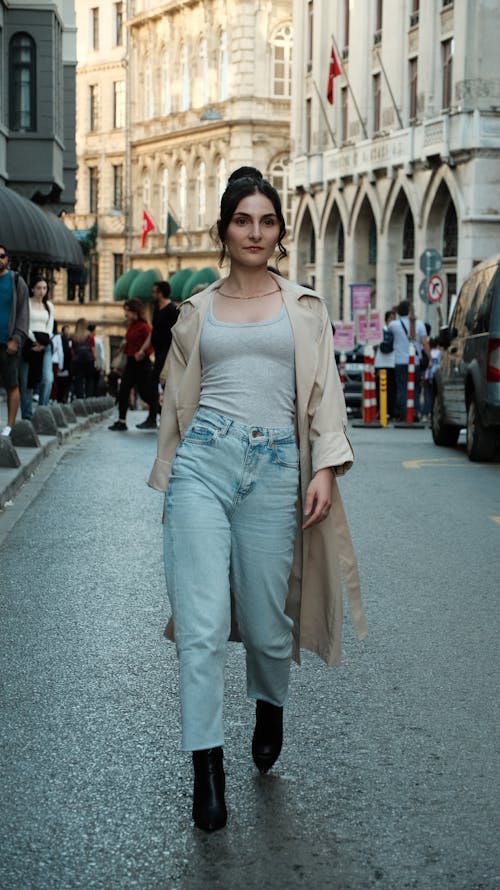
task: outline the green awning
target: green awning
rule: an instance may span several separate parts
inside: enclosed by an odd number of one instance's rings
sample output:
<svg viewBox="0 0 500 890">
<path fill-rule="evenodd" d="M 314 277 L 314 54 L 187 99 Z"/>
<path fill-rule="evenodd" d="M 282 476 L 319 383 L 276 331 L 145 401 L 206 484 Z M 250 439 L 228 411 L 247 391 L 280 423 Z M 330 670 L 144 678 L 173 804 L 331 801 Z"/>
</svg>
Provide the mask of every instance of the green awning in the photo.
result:
<svg viewBox="0 0 500 890">
<path fill-rule="evenodd" d="M 173 274 L 169 280 L 169 284 L 171 289 L 171 298 L 175 301 L 180 302 L 182 299 L 182 292 L 184 284 L 188 278 L 192 277 L 193 271 L 190 267 L 185 269 L 180 269 Z"/>
<path fill-rule="evenodd" d="M 217 280 L 219 277 L 215 269 L 207 267 L 196 271 L 185 281 L 182 290 L 182 300 L 187 299 L 191 294 L 194 288 L 200 285 L 204 285 L 207 286 Z"/>
<path fill-rule="evenodd" d="M 129 291 L 132 284 L 136 277 L 140 274 L 140 270 L 136 269 L 129 269 L 118 278 L 114 285 L 113 298 L 115 300 L 126 300 L 129 296 Z"/>
<path fill-rule="evenodd" d="M 149 302 L 152 298 L 151 293 L 154 283 L 161 280 L 161 274 L 155 269 L 149 269 L 142 272 L 133 280 L 129 292 L 129 298 L 137 298 L 145 302 Z"/>
</svg>

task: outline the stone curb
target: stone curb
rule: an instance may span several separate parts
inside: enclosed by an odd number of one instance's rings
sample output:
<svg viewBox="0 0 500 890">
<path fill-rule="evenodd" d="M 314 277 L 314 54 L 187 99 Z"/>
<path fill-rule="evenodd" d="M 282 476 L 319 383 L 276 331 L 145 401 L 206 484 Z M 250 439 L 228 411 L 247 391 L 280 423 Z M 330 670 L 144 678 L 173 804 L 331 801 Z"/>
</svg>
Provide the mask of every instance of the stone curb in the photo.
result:
<svg viewBox="0 0 500 890">
<path fill-rule="evenodd" d="M 56 428 L 55 434 L 49 435 L 33 430 L 35 439 L 38 439 L 39 445 L 30 447 L 14 446 L 10 438 L 6 441 L 10 444 L 6 447 L 6 463 L 0 460 L 0 511 L 4 508 L 5 504 L 14 497 L 24 483 L 36 470 L 44 459 L 52 452 L 66 442 L 76 433 L 90 429 L 97 423 L 109 418 L 116 408 L 112 399 L 111 403 L 89 406 L 89 411 L 77 416 L 75 422 L 65 413 L 66 427 Z M 12 453 L 16 459 L 12 461 Z"/>
</svg>

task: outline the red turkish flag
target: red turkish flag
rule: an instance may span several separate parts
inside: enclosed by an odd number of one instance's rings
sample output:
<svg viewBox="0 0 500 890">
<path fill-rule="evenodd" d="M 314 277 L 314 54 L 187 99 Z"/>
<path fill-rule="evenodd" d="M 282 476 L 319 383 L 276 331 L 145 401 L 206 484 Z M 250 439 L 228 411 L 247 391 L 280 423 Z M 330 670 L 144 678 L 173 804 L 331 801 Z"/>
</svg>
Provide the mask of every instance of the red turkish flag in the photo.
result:
<svg viewBox="0 0 500 890">
<path fill-rule="evenodd" d="M 332 46 L 329 66 L 329 70 L 327 88 L 327 100 L 331 106 L 334 102 L 334 78 L 342 73 L 336 57 L 333 46 Z"/>
<path fill-rule="evenodd" d="M 148 234 L 155 229 L 155 225 L 146 210 L 143 210 L 142 223 L 141 248 L 144 248 L 146 240 Z"/>
</svg>

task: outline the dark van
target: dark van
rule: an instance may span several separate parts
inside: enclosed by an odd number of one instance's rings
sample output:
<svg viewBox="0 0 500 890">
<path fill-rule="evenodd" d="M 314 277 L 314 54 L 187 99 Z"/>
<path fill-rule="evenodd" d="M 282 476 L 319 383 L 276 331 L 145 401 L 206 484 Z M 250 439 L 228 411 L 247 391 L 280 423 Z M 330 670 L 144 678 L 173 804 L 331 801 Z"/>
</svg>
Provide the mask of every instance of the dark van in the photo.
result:
<svg viewBox="0 0 500 890">
<path fill-rule="evenodd" d="M 466 448 L 470 461 L 487 461 L 493 458 L 500 443 L 500 254 L 474 267 L 462 286 L 448 326 L 442 329 L 440 338 L 444 351 L 433 379 L 432 435 L 436 445 L 449 446 L 456 445 L 461 428 L 466 427 Z"/>
</svg>

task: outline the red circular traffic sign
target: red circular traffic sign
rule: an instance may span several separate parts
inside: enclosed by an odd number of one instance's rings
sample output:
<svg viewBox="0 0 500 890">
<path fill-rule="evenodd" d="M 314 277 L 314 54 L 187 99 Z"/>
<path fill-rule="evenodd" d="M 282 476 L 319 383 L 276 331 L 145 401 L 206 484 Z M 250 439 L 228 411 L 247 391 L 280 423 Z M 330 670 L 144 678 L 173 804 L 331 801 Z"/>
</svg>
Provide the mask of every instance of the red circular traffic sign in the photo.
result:
<svg viewBox="0 0 500 890">
<path fill-rule="evenodd" d="M 440 302 L 444 294 L 444 283 L 442 277 L 437 274 L 430 275 L 427 285 L 427 297 L 431 303 L 436 303 Z"/>
</svg>

